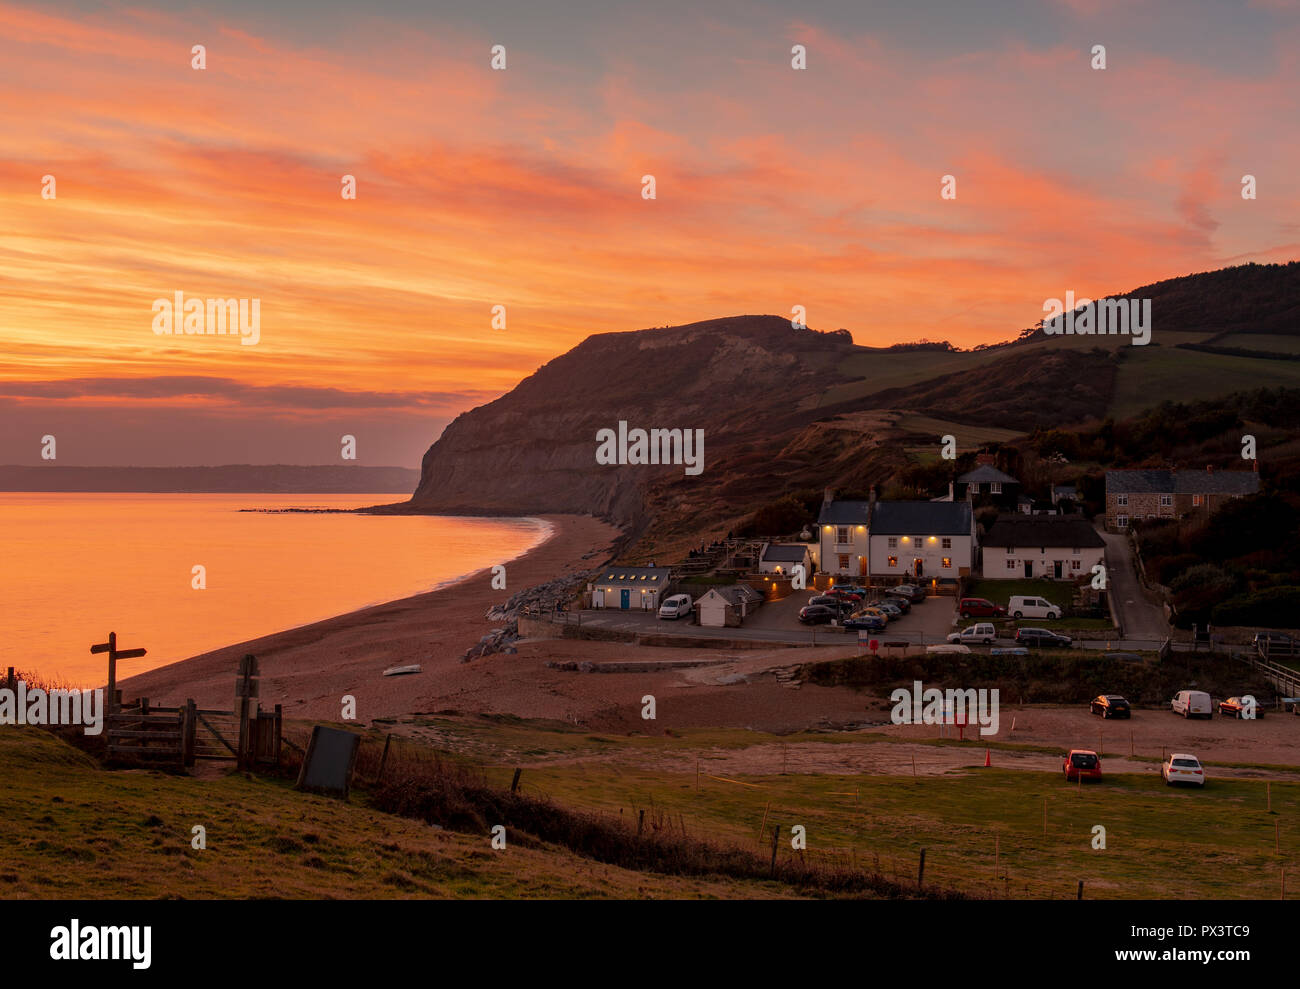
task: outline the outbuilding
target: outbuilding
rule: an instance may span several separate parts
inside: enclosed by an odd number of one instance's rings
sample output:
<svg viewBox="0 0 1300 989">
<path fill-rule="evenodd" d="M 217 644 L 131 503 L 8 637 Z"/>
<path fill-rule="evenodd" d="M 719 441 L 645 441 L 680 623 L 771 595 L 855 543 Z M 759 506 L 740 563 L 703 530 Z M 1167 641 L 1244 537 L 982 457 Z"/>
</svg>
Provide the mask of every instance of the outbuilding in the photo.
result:
<svg viewBox="0 0 1300 989">
<path fill-rule="evenodd" d="M 696 600 L 696 612 L 700 626 L 723 627 L 735 627 L 741 625 L 745 617 L 761 604 L 763 599 L 762 595 L 747 584 L 737 584 L 712 588 Z"/>
<path fill-rule="evenodd" d="M 670 569 L 665 567 L 643 567 L 609 566 L 592 582 L 592 607 L 625 610 L 656 611 L 669 585 Z"/>
</svg>

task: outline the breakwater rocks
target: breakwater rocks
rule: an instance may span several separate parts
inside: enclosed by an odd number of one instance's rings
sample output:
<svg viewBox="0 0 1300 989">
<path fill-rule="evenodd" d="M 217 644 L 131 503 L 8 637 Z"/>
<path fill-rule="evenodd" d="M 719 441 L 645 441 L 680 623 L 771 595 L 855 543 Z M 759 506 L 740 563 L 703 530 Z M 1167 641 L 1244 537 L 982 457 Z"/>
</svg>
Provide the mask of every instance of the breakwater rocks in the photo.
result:
<svg viewBox="0 0 1300 989">
<path fill-rule="evenodd" d="M 557 609 L 565 609 L 577 597 L 598 571 L 594 569 L 563 576 L 517 592 L 504 603 L 494 605 L 484 614 L 488 620 L 503 622 L 503 626 L 485 635 L 463 655 L 462 662 L 468 662 L 479 657 L 495 653 L 516 654 L 515 642 L 519 639 L 518 618 L 523 611 L 549 613 Z"/>
</svg>

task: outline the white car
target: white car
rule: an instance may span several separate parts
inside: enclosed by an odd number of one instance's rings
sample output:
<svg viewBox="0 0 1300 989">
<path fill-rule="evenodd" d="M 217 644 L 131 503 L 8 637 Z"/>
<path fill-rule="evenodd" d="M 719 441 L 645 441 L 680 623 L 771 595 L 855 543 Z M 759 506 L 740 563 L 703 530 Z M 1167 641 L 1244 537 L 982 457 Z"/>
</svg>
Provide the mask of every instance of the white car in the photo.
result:
<svg viewBox="0 0 1300 989">
<path fill-rule="evenodd" d="M 1010 598 L 1007 610 L 1014 619 L 1020 619 L 1025 617 L 1051 620 L 1060 618 L 1062 614 L 1062 609 L 1041 597 L 1017 595 Z"/>
<path fill-rule="evenodd" d="M 958 632 L 951 633 L 947 637 L 948 643 L 959 643 L 963 644 L 974 643 L 992 644 L 997 635 L 993 623 L 977 623 Z"/>
<path fill-rule="evenodd" d="M 1196 756 L 1186 753 L 1171 753 L 1162 765 L 1161 769 L 1162 777 L 1167 785 L 1172 785 L 1176 783 L 1189 783 L 1204 786 L 1206 780 L 1204 770 Z"/>
<path fill-rule="evenodd" d="M 692 599 L 690 595 L 684 594 L 678 594 L 667 597 L 658 610 L 658 619 L 676 619 L 690 616 L 693 611 Z"/>
</svg>

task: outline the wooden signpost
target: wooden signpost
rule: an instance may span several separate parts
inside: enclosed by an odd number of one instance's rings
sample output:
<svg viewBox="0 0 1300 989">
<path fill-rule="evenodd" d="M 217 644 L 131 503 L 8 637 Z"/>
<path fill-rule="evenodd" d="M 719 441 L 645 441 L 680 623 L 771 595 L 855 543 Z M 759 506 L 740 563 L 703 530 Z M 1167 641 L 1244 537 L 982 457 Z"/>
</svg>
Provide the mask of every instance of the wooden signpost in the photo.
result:
<svg viewBox="0 0 1300 989">
<path fill-rule="evenodd" d="M 108 653 L 107 704 L 107 713 L 111 714 L 116 712 L 118 706 L 117 702 L 116 679 L 116 665 L 118 660 L 144 657 L 147 653 L 146 649 L 140 648 L 121 650 L 117 649 L 117 638 L 115 632 L 110 632 L 107 642 L 92 645 L 90 649 L 91 654 Z"/>
</svg>

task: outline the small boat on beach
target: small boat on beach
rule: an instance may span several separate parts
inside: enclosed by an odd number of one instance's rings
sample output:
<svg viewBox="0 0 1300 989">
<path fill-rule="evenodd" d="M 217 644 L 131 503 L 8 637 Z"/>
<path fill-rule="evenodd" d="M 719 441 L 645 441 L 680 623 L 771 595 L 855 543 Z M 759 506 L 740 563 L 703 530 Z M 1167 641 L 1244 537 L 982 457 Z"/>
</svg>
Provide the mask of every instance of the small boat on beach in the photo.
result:
<svg viewBox="0 0 1300 989">
<path fill-rule="evenodd" d="M 392 676 L 422 673 L 422 665 L 416 664 L 409 665 L 395 666 L 388 669 L 383 672 L 383 676 Z"/>
</svg>

